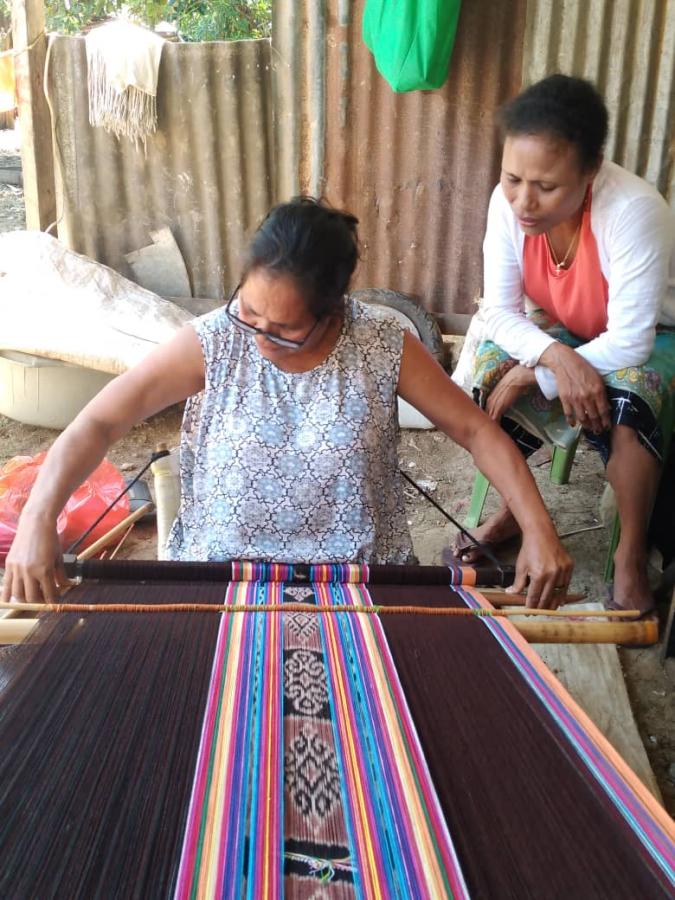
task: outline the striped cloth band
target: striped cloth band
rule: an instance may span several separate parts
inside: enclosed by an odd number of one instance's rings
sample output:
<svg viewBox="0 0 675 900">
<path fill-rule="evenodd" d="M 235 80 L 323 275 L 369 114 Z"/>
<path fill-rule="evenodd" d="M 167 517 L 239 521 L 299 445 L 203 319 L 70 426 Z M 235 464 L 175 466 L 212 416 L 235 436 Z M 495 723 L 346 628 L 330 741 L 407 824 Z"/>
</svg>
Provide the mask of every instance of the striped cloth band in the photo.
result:
<svg viewBox="0 0 675 900">
<path fill-rule="evenodd" d="M 362 897 L 464 898 L 468 894 L 379 619 L 373 616 L 336 615 L 319 617 L 327 670 L 335 744 L 338 752 L 356 895 Z M 284 864 L 283 827 L 282 612 L 262 616 L 224 614 L 220 628 L 182 852 L 176 898 L 282 897 Z M 225 603 L 279 604 L 282 585 L 241 581 L 228 585 Z M 326 581 L 315 586 L 317 603 L 324 605 L 372 603 L 364 585 Z"/>
<path fill-rule="evenodd" d="M 626 765 L 602 738 L 598 743 L 594 738 L 598 731 L 569 697 L 561 696 L 552 683 L 550 672 L 509 622 L 495 618 L 481 617 L 481 621 L 492 633 L 522 677 L 542 703 L 542 715 L 549 715 L 565 735 L 569 743 L 589 770 L 662 870 L 675 891 L 675 856 L 673 842 L 659 821 L 668 816 L 645 790 L 641 799 L 622 777 L 620 769 Z M 479 593 L 461 589 L 457 591 L 471 608 L 484 607 L 488 605 Z M 608 758 L 607 751 L 612 752 L 612 759 Z"/>
</svg>

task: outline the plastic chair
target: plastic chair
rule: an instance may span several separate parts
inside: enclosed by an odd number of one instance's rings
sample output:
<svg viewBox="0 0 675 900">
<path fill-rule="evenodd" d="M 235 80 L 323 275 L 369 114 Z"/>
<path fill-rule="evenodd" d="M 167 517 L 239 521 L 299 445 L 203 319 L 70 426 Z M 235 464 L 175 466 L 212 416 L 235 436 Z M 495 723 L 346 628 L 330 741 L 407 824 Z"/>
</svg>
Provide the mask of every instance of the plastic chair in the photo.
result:
<svg viewBox="0 0 675 900">
<path fill-rule="evenodd" d="M 568 483 L 578 443 L 578 438 L 567 450 L 554 445 L 549 473 L 550 482 L 557 485 L 563 485 Z M 479 524 L 487 494 L 490 487 L 490 482 L 481 472 L 477 472 L 475 476 L 469 511 L 464 523 L 466 528 L 473 528 Z M 620 537 L 620 525 L 618 513 L 615 513 L 613 522 L 603 576 L 604 581 L 608 583 L 612 581 L 614 569 L 614 556 Z"/>
<path fill-rule="evenodd" d="M 563 485 L 568 483 L 578 443 L 578 438 L 567 450 L 554 445 L 549 475 L 550 481 L 558 485 Z M 475 476 L 469 511 L 464 523 L 465 527 L 472 528 L 479 524 L 487 494 L 490 487 L 490 482 L 481 472 L 477 472 Z M 614 570 L 614 555 L 618 546 L 621 531 L 618 511 L 613 518 L 603 576 L 604 583 L 609 583 L 613 580 Z M 665 460 L 668 453 L 673 434 L 671 433 L 669 438 L 664 441 L 663 455 Z"/>
</svg>

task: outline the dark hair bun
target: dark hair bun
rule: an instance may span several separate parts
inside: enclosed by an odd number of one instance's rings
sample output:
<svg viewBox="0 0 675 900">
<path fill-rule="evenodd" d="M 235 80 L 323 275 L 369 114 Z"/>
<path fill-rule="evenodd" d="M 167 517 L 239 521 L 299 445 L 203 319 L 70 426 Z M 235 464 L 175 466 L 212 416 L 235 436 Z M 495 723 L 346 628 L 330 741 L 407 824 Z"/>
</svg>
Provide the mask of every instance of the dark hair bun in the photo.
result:
<svg viewBox="0 0 675 900">
<path fill-rule="evenodd" d="M 591 168 L 599 162 L 607 136 L 608 116 L 604 101 L 593 84 L 583 79 L 559 74 L 554 74 L 532 85 L 500 109 L 498 120 L 505 135 L 550 134 L 576 145 L 583 170 Z"/>
<path fill-rule="evenodd" d="M 357 228 L 358 220 L 352 214 L 332 208 L 325 201 L 306 196 L 298 196 L 273 208 L 264 220 L 253 237 L 246 258 L 243 280 L 255 269 L 264 269 L 273 273 L 289 275 L 296 279 L 312 313 L 319 318 L 339 308 L 359 257 Z"/>
</svg>

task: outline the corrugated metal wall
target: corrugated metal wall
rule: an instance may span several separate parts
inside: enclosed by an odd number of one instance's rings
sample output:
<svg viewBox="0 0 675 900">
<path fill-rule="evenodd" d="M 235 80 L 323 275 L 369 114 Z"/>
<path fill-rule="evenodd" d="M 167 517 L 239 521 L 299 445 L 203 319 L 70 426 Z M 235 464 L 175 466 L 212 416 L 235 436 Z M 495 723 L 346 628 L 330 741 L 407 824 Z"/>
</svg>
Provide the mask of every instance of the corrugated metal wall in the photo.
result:
<svg viewBox="0 0 675 900">
<path fill-rule="evenodd" d="M 270 51 L 269 41 L 195 44 L 165 44 L 159 72 L 158 103 L 158 132 L 147 141 L 147 153 L 88 124 L 87 74 L 84 39 L 59 37 L 53 39 L 48 63 L 49 93 L 53 112 L 60 238 L 70 247 L 128 274 L 124 254 L 151 243 L 150 232 L 168 224 L 184 256 L 195 297 L 220 298 L 235 285 L 245 238 L 269 208 L 273 198 L 273 140 Z"/>
<path fill-rule="evenodd" d="M 360 35 L 364 0 L 274 0 L 272 48 L 264 41 L 166 46 L 160 71 L 159 132 L 149 140 L 147 157 L 88 125 L 84 44 L 81 39 L 57 38 L 52 47 L 49 72 L 57 141 L 60 222 L 59 235 L 71 246 L 126 272 L 123 255 L 150 242 L 149 232 L 167 223 L 172 229 L 187 262 L 195 295 L 220 297 L 233 283 L 245 237 L 274 199 L 285 199 L 298 192 L 323 193 L 332 203 L 349 208 L 360 217 L 364 255 L 355 284 L 398 289 L 417 296 L 448 331 L 459 328 L 456 313 L 471 313 L 482 282 L 481 244 L 489 195 L 498 177 L 499 147 L 493 123 L 495 109 L 522 86 L 555 70 L 580 74 L 595 80 L 608 101 L 612 123 L 607 155 L 652 181 L 675 204 L 673 81 L 675 77 L 675 0 L 464 0 L 448 80 L 441 90 L 395 95 L 378 73 Z"/>
<path fill-rule="evenodd" d="M 651 181 L 675 205 L 675 143 L 673 139 L 675 60 L 675 0 L 464 0 L 448 81 L 439 91 L 395 95 L 379 75 L 360 35 L 364 0 L 276 0 L 273 31 L 276 105 L 284 110 L 284 129 L 277 132 L 281 197 L 301 190 L 324 193 L 331 202 L 348 207 L 359 216 L 365 255 L 357 276 L 357 286 L 388 287 L 416 295 L 451 330 L 459 325 L 454 313 L 469 313 L 482 281 L 481 245 L 489 194 L 498 177 L 499 149 L 493 123 L 495 109 L 522 86 L 557 70 L 593 79 L 606 98 L 612 123 L 606 155 Z"/>
<path fill-rule="evenodd" d="M 395 95 L 378 73 L 360 34 L 364 0 L 333 0 L 325 5 L 307 0 L 280 0 L 275 5 L 273 40 L 278 103 L 300 112 L 294 128 L 280 134 L 280 188 L 286 196 L 299 188 L 311 192 L 321 190 L 332 203 L 348 208 L 359 217 L 364 256 L 356 280 L 357 286 L 387 287 L 412 294 L 437 315 L 447 330 L 457 328 L 449 313 L 470 313 L 482 282 L 481 244 L 489 195 L 497 179 L 499 151 L 492 118 L 497 107 L 520 88 L 526 0 L 511 0 L 497 4 L 490 0 L 475 0 L 463 3 L 448 81 L 441 90 Z M 325 141 L 321 142 L 315 110 L 321 102 L 321 83 L 325 84 Z"/>
<path fill-rule="evenodd" d="M 609 158 L 642 176 L 657 187 L 675 208 L 675 2 L 671 0 L 565 0 L 559 3 L 548 0 L 529 0 L 523 61 L 523 80 L 527 85 L 555 71 L 588 78 L 596 84 L 606 100 L 610 114 L 610 132 L 606 153 Z"/>
</svg>

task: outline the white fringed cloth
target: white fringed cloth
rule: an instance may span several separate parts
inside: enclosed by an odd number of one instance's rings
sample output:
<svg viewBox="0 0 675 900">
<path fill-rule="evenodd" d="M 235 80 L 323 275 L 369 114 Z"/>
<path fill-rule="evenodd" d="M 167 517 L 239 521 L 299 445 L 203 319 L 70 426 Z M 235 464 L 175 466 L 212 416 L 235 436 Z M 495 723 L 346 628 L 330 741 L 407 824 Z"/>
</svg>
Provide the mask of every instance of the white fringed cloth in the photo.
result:
<svg viewBox="0 0 675 900">
<path fill-rule="evenodd" d="M 136 145 L 142 144 L 145 148 L 148 135 L 156 131 L 157 121 L 156 97 L 159 66 L 164 40 L 149 30 L 124 21 L 113 21 L 90 31 L 86 37 L 89 97 L 89 121 L 92 126 L 99 126 L 118 137 L 126 137 Z"/>
</svg>

